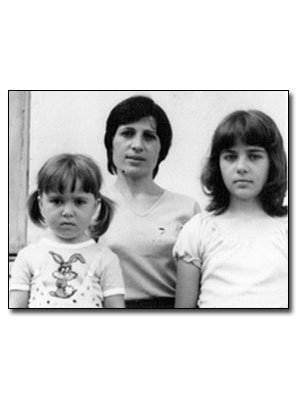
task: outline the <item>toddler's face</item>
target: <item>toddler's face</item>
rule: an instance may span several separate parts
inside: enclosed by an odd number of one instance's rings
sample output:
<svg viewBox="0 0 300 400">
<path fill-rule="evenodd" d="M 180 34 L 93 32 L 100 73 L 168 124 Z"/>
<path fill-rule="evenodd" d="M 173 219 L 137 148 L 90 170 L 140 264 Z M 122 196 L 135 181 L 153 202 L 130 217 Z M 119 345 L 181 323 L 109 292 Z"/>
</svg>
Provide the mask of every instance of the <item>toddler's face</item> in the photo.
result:
<svg viewBox="0 0 300 400">
<path fill-rule="evenodd" d="M 74 191 L 70 191 L 69 187 L 63 194 L 57 193 L 43 193 L 40 198 L 39 202 L 42 214 L 46 221 L 47 226 L 49 227 L 56 238 L 62 241 L 72 243 L 78 243 L 87 240 L 88 236 L 86 232 L 91 223 L 92 218 L 98 208 L 100 201 L 91 193 L 87 193 L 82 191 L 77 183 Z"/>
</svg>

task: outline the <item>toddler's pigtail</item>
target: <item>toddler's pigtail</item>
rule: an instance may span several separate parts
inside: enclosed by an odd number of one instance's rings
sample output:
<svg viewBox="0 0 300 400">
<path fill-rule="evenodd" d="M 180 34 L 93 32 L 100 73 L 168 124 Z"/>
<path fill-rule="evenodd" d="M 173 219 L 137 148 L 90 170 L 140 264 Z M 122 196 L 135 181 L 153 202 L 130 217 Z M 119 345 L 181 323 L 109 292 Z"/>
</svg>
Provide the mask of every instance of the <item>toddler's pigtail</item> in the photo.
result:
<svg viewBox="0 0 300 400">
<path fill-rule="evenodd" d="M 44 219 L 41 213 L 41 212 L 39 204 L 39 193 L 37 189 L 36 191 L 31 194 L 28 199 L 27 204 L 28 211 L 29 215 L 30 218 L 33 223 L 39 226 L 42 226 L 44 222 Z"/>
<path fill-rule="evenodd" d="M 113 215 L 114 205 L 113 201 L 106 197 L 101 195 L 101 207 L 98 215 L 95 221 L 91 227 L 90 226 L 90 231 L 93 238 L 98 242 L 98 238 L 106 232 L 112 219 Z"/>
</svg>

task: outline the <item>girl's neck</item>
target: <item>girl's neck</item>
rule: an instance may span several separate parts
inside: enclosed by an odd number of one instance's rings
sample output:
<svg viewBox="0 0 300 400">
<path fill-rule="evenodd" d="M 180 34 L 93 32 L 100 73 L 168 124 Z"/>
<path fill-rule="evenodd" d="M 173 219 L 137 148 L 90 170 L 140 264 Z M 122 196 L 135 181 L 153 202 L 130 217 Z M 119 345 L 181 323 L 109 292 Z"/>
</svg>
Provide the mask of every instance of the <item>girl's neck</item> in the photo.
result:
<svg viewBox="0 0 300 400">
<path fill-rule="evenodd" d="M 232 199 L 228 208 L 226 212 L 225 213 L 227 216 L 246 219 L 259 218 L 267 216 L 267 214 L 263 209 L 260 202 L 259 201 L 255 199 L 251 201 L 245 201 L 237 199 Z"/>
<path fill-rule="evenodd" d="M 70 240 L 62 238 L 56 235 L 52 230 L 48 228 L 46 232 L 45 238 L 46 238 L 50 240 L 59 244 L 68 245 L 73 245 L 83 243 L 88 241 L 91 240 L 91 237 L 86 234 L 83 235 L 74 239 L 70 239 Z"/>
</svg>

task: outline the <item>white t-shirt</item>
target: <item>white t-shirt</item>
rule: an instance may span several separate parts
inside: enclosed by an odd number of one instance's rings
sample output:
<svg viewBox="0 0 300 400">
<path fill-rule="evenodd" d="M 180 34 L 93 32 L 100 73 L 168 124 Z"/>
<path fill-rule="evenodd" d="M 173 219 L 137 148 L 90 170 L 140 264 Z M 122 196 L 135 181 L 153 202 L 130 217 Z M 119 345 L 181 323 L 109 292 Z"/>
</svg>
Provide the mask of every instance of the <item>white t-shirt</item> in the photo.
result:
<svg viewBox="0 0 300 400">
<path fill-rule="evenodd" d="M 195 200 L 187 196 L 164 191 L 162 195 L 154 205 L 146 213 L 138 213 L 131 209 L 124 197 L 114 186 L 105 194 L 115 202 L 115 210 L 113 218 L 108 230 L 100 239 L 100 243 L 107 245 L 114 252 L 118 255 L 122 269 L 125 283 L 125 300 L 149 299 L 155 297 L 168 297 L 173 298 L 175 294 L 176 275 L 175 264 L 172 254 L 172 250 L 182 226 L 194 215 L 199 211 L 199 207 Z"/>
<path fill-rule="evenodd" d="M 188 222 L 181 232 L 174 248 L 174 257 L 183 260 L 201 269 L 201 284 L 198 304 L 199 308 L 288 308 L 288 221 L 287 217 L 270 218 L 270 223 L 265 225 L 252 223 L 251 225 L 255 229 L 247 230 L 247 223 L 242 229 L 235 226 L 225 229 L 216 215 L 197 215 Z"/>
<path fill-rule="evenodd" d="M 124 284 L 121 270 L 117 256 L 106 247 L 97 245 L 92 239 L 81 243 L 73 244 L 58 243 L 48 239 L 44 238 L 35 243 L 31 244 L 20 251 L 12 268 L 10 283 L 10 290 L 30 291 L 29 308 L 102 308 L 102 301 L 104 297 L 120 294 L 124 294 Z"/>
</svg>

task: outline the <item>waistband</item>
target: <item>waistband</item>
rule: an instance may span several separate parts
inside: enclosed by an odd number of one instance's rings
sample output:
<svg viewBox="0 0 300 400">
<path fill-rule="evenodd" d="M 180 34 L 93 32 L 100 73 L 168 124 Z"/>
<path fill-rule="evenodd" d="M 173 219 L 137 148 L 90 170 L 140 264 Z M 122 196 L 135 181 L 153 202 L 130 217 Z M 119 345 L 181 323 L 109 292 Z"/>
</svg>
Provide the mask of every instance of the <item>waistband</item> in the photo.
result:
<svg viewBox="0 0 300 400">
<path fill-rule="evenodd" d="M 126 308 L 133 309 L 173 309 L 175 304 L 175 300 L 174 298 L 164 297 L 156 297 L 154 298 L 146 299 L 134 300 L 130 300 L 125 302 L 126 304 Z"/>
</svg>

